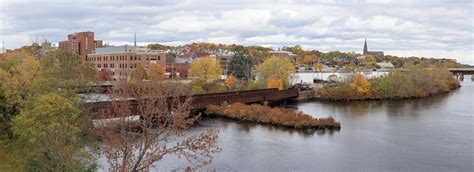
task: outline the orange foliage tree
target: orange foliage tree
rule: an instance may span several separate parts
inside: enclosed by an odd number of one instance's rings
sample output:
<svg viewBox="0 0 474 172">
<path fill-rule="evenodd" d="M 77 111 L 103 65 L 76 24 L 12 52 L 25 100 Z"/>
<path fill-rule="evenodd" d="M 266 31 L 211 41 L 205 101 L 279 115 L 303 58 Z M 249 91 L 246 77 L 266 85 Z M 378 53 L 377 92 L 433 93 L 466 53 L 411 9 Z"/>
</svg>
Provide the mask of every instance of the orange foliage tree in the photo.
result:
<svg viewBox="0 0 474 172">
<path fill-rule="evenodd" d="M 363 76 L 359 74 L 356 74 L 353 79 L 353 80 L 351 84 L 351 88 L 355 90 L 356 92 L 360 94 L 364 94 L 370 91 L 371 85 L 368 79 L 367 79 Z"/>
<path fill-rule="evenodd" d="M 283 88 L 283 82 L 280 80 L 274 75 L 268 79 L 267 84 L 267 88 L 277 88 L 278 90 L 282 90 Z"/>
<path fill-rule="evenodd" d="M 147 71 L 148 76 L 150 80 L 157 81 L 165 79 L 165 68 L 160 65 L 161 64 L 155 63 L 151 63 Z"/>
<path fill-rule="evenodd" d="M 228 76 L 224 82 L 225 84 L 228 89 L 229 90 L 233 90 L 235 86 L 237 79 L 235 76 L 231 75 L 229 76 Z"/>
</svg>

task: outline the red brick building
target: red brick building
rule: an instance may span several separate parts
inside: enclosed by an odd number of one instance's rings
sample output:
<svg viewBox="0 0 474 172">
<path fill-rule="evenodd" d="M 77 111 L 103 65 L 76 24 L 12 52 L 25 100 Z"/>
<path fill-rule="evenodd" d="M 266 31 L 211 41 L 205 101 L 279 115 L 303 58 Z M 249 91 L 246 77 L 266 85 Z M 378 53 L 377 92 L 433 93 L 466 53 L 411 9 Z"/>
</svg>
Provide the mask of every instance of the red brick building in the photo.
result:
<svg viewBox="0 0 474 172">
<path fill-rule="evenodd" d="M 157 50 L 150 50 L 150 49 L 131 46 L 119 46 L 115 47 L 98 48 L 96 53 L 87 55 L 86 61 L 93 63 L 96 67 L 98 71 L 103 72 L 108 72 L 111 76 L 111 80 L 118 80 L 129 79 L 131 75 L 139 65 L 145 69 L 149 69 L 148 68 L 151 63 L 157 63 L 164 67 L 166 66 L 166 59 L 167 53 L 163 51 Z"/>
<path fill-rule="evenodd" d="M 84 32 L 79 32 L 71 34 L 68 35 L 68 40 L 59 42 L 58 48 L 61 49 L 66 50 L 70 50 L 80 55 L 82 59 L 85 59 L 87 54 L 90 54 L 95 53 L 95 49 L 98 48 L 102 47 L 102 41 L 100 40 L 95 40 L 94 37 L 94 32 L 88 31 Z"/>
<path fill-rule="evenodd" d="M 188 70 L 191 64 L 187 63 L 170 63 L 166 64 L 166 72 L 170 74 L 173 78 L 187 78 L 188 76 Z"/>
</svg>

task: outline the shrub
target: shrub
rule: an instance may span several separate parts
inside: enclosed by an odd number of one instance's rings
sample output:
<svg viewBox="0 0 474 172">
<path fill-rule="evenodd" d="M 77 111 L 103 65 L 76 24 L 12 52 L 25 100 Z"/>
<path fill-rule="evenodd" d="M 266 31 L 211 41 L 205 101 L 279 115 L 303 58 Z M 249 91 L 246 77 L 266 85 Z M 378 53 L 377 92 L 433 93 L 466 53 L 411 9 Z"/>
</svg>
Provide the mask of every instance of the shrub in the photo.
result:
<svg viewBox="0 0 474 172">
<path fill-rule="evenodd" d="M 392 70 L 384 78 L 377 78 L 368 80 L 358 75 L 351 77 L 352 83 L 341 83 L 337 85 L 326 86 L 319 90 L 318 93 L 322 98 L 333 100 L 354 100 L 377 99 L 417 98 L 424 97 L 436 94 L 445 93 L 450 91 L 459 87 L 459 82 L 453 78 L 452 74 L 446 69 L 425 69 L 409 68 L 411 69 L 397 70 Z"/>
<path fill-rule="evenodd" d="M 206 113 L 238 120 L 254 122 L 274 125 L 287 127 L 299 129 L 340 129 L 340 123 L 335 121 L 332 117 L 324 118 L 317 119 L 310 116 L 301 112 L 297 112 L 291 109 L 283 108 L 273 108 L 257 104 L 248 105 L 240 103 L 235 103 L 229 106 L 219 106 L 211 105 L 207 107 Z"/>
</svg>

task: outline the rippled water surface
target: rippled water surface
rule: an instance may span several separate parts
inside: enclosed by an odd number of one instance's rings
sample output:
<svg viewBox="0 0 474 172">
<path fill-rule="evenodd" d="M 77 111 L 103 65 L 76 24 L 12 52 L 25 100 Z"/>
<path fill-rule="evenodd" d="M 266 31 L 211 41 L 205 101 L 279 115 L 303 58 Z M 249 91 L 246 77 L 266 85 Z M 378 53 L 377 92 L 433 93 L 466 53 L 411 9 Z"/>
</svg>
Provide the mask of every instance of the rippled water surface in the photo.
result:
<svg viewBox="0 0 474 172">
<path fill-rule="evenodd" d="M 396 101 L 354 102 L 347 103 L 317 101 L 297 104 L 296 108 L 315 117 L 322 117 L 331 116 L 342 123 L 341 131 L 308 133 L 274 127 L 232 121 L 220 119 L 206 119 L 198 126 L 193 129 L 192 133 L 198 132 L 210 127 L 220 129 L 219 143 L 223 151 L 216 156 L 214 162 L 203 170 L 232 171 L 454 171 L 474 171 L 474 132 L 474 81 L 463 81 L 460 89 L 448 94 L 428 98 Z M 159 171 L 182 171 L 186 165 L 186 161 L 172 157 L 168 157 L 156 165 Z"/>
</svg>

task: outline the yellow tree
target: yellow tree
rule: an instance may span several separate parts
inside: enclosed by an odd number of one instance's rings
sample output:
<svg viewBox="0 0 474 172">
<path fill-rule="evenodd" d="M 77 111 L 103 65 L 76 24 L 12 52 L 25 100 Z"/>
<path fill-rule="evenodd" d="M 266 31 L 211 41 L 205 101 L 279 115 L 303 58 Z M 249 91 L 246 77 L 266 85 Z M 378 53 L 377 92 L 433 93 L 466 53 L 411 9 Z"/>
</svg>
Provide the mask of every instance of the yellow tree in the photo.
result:
<svg viewBox="0 0 474 172">
<path fill-rule="evenodd" d="M 317 73 L 321 72 L 324 66 L 323 64 L 318 63 L 314 65 L 314 68 Z"/>
<path fill-rule="evenodd" d="M 304 58 L 301 57 L 297 57 L 296 60 L 296 62 L 294 63 L 299 64 L 303 64 L 304 62 Z"/>
<path fill-rule="evenodd" d="M 219 63 L 215 58 L 207 57 L 198 58 L 198 59 L 192 63 L 188 71 L 188 75 L 191 80 L 192 80 L 193 86 L 200 87 L 205 87 L 219 80 L 222 74 L 222 69 Z"/>
<path fill-rule="evenodd" d="M 157 81 L 165 79 L 165 72 L 166 74 L 165 68 L 160 65 L 161 64 L 155 63 L 151 63 L 147 71 L 147 74 L 150 80 L 155 81 Z"/>
<path fill-rule="evenodd" d="M 132 82 L 137 81 L 146 80 L 148 79 L 148 75 L 146 70 L 140 65 L 138 65 L 135 70 L 132 74 L 130 79 L 131 81 Z"/>
<path fill-rule="evenodd" d="M 237 80 L 237 78 L 235 76 L 231 75 L 230 76 L 226 78 L 225 82 L 224 82 L 226 86 L 228 89 L 229 90 L 233 90 L 235 86 L 235 84 Z"/>
<path fill-rule="evenodd" d="M 370 90 L 371 86 L 370 82 L 366 78 L 359 74 L 355 75 L 351 84 L 351 88 L 355 90 L 356 92 L 360 94 L 364 94 L 368 92 Z"/>
<path fill-rule="evenodd" d="M 276 75 L 274 75 L 268 79 L 267 84 L 267 88 L 277 88 L 278 90 L 282 90 L 283 88 L 283 84 L 281 80 L 276 77 Z"/>
<path fill-rule="evenodd" d="M 33 88 L 34 82 L 39 76 L 40 64 L 35 58 L 25 53 L 14 53 L 10 54 L 3 54 L 4 58 L 0 64 L 0 135 L 6 134 L 9 139 L 13 139 L 13 132 L 11 131 L 10 124 L 11 120 L 19 113 L 24 101 L 31 97 L 35 92 Z"/>
<path fill-rule="evenodd" d="M 295 71 L 294 65 L 292 64 L 288 58 L 276 57 L 271 57 L 267 59 L 261 64 L 256 68 L 256 72 L 258 79 L 263 81 L 263 83 L 267 83 L 268 80 L 273 76 L 274 76 L 279 80 L 282 82 L 283 88 L 284 88 L 288 87 L 290 83 L 292 78 L 291 76 Z"/>
<path fill-rule="evenodd" d="M 365 60 L 365 64 L 367 68 L 371 68 L 376 67 L 372 65 L 376 62 L 376 57 L 373 55 L 367 55 Z"/>
</svg>

